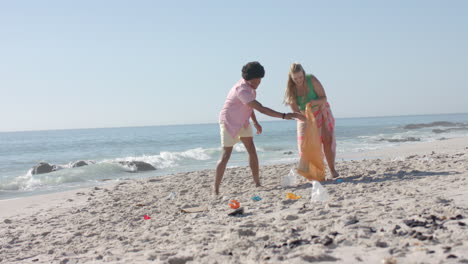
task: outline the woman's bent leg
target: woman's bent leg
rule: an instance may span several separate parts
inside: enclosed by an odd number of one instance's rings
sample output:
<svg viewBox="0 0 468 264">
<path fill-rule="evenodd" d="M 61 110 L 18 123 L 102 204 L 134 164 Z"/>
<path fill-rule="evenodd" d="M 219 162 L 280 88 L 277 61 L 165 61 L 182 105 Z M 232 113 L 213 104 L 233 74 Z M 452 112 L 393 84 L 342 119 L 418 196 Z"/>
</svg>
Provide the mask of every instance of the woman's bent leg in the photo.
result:
<svg viewBox="0 0 468 264">
<path fill-rule="evenodd" d="M 299 156 L 302 156 L 302 143 L 304 138 L 306 126 L 306 122 L 303 122 L 298 120 L 297 123 L 297 138 L 298 150 Z"/>
<path fill-rule="evenodd" d="M 322 129 L 323 150 L 329 167 L 332 178 L 335 178 L 339 176 L 339 175 L 335 168 L 335 158 L 336 154 L 334 150 L 333 149 L 333 136 L 334 138 L 333 132 L 329 131 L 326 125 L 323 125 L 321 129 Z"/>
</svg>

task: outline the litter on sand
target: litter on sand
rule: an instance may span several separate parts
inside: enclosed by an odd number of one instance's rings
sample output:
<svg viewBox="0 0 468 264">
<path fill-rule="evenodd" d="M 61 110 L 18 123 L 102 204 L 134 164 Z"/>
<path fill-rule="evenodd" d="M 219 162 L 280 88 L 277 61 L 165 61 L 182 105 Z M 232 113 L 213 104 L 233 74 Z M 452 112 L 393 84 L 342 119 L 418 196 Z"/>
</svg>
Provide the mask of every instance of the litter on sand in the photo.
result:
<svg viewBox="0 0 468 264">
<path fill-rule="evenodd" d="M 291 168 L 289 174 L 285 176 L 282 177 L 281 184 L 282 187 L 287 187 L 294 186 L 296 183 L 297 179 L 297 175 L 296 170 L 295 168 Z"/>
<path fill-rule="evenodd" d="M 254 201 L 259 201 L 263 199 L 259 196 L 257 194 L 255 197 L 254 195 L 251 199 Z"/>
<path fill-rule="evenodd" d="M 292 193 L 287 193 L 286 196 L 287 200 L 288 199 L 296 200 L 301 198 L 301 196 L 298 196 Z"/>
<path fill-rule="evenodd" d="M 206 206 L 202 206 L 198 207 L 186 208 L 181 209 L 182 212 L 187 213 L 193 213 L 207 211 L 208 209 L 208 207 Z"/>
<path fill-rule="evenodd" d="M 312 202 L 317 201 L 325 201 L 329 200 L 329 196 L 327 190 L 317 181 L 313 181 L 312 183 L 313 185 L 311 191 L 311 200 Z"/>
<path fill-rule="evenodd" d="M 238 209 L 240 207 L 240 203 L 236 200 L 231 200 L 231 203 L 230 201 L 229 206 L 233 209 Z"/>
<path fill-rule="evenodd" d="M 176 198 L 177 194 L 176 192 L 171 192 L 166 198 L 166 200 L 174 200 Z"/>
<path fill-rule="evenodd" d="M 244 209 L 245 208 L 241 207 L 237 209 L 228 214 L 228 216 L 230 216 L 243 215 L 244 213 Z"/>
</svg>

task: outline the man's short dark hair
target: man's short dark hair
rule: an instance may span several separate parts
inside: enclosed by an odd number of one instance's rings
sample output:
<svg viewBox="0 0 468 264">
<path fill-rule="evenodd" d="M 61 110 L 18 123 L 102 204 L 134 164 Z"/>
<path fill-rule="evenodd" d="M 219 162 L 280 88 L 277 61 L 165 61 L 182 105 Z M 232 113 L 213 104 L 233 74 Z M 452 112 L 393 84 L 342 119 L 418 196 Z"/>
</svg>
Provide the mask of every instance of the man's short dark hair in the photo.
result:
<svg viewBox="0 0 468 264">
<path fill-rule="evenodd" d="M 264 68 L 259 62 L 255 61 L 254 62 L 250 62 L 243 66 L 242 71 L 242 75 L 243 79 L 248 80 L 246 81 L 258 78 L 263 78 L 265 74 L 265 72 Z"/>
</svg>

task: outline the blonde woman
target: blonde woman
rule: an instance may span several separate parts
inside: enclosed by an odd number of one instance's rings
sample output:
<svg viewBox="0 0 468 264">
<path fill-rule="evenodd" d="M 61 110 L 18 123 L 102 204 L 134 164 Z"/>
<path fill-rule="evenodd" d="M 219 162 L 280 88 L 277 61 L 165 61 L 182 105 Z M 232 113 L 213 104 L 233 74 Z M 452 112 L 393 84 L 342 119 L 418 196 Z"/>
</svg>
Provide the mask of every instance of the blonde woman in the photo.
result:
<svg viewBox="0 0 468 264">
<path fill-rule="evenodd" d="M 297 63 L 293 63 L 290 68 L 285 96 L 285 104 L 290 106 L 293 112 L 300 112 L 305 115 L 306 104 L 310 104 L 317 123 L 323 146 L 323 150 L 329 167 L 332 178 L 340 177 L 335 168 L 336 144 L 334 132 L 335 122 L 323 87 L 317 78 L 313 75 L 307 75 L 304 70 L 301 64 Z M 297 122 L 297 132 L 299 153 L 302 155 L 302 143 L 306 129 L 306 122 L 299 120 Z"/>
</svg>

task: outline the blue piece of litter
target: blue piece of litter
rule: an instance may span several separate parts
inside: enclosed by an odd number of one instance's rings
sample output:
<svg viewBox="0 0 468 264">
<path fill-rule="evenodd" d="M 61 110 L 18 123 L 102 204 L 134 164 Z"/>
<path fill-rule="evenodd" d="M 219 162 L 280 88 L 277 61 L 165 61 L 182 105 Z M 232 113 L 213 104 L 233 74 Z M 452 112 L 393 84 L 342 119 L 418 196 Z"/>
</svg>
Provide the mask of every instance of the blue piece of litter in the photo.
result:
<svg viewBox="0 0 468 264">
<path fill-rule="evenodd" d="M 337 183 L 341 183 L 345 181 L 342 179 L 337 179 L 336 181 Z"/>
<path fill-rule="evenodd" d="M 259 201 L 263 199 L 261 197 L 257 195 L 257 196 L 252 197 L 251 199 L 254 201 Z"/>
</svg>

